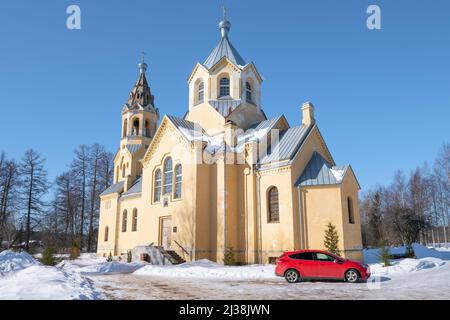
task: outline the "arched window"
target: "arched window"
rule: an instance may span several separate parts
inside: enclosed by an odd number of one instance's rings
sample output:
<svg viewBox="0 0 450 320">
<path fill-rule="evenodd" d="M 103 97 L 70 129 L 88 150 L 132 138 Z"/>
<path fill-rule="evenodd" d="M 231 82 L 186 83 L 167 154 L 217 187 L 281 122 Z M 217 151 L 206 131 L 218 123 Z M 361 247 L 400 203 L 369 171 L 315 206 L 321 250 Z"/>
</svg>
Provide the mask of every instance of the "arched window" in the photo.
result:
<svg viewBox="0 0 450 320">
<path fill-rule="evenodd" d="M 205 82 L 201 81 L 198 86 L 198 103 L 200 103 L 204 102 L 204 83 Z"/>
<path fill-rule="evenodd" d="M 126 168 L 125 164 L 123 164 L 122 167 L 122 178 L 125 178 Z"/>
<path fill-rule="evenodd" d="M 246 101 L 250 103 L 253 102 L 252 97 L 252 89 L 251 85 L 247 80 L 246 85 Z"/>
<path fill-rule="evenodd" d="M 268 196 L 268 222 L 279 222 L 279 199 L 278 190 L 276 187 L 272 187 L 269 189 Z"/>
<path fill-rule="evenodd" d="M 137 222 L 138 212 L 136 208 L 133 210 L 132 223 L 132 232 L 138 231 L 137 230 Z"/>
<path fill-rule="evenodd" d="M 104 236 L 104 241 L 106 242 L 108 241 L 109 231 L 109 227 L 107 226 L 105 227 Z"/>
<path fill-rule="evenodd" d="M 159 169 L 155 172 L 154 189 L 154 202 L 158 202 L 160 201 L 161 193 L 161 170 Z"/>
<path fill-rule="evenodd" d="M 151 133 L 149 121 L 146 120 L 145 122 L 144 131 L 145 129 L 144 134 L 144 136 L 149 137 L 151 137 Z"/>
<path fill-rule="evenodd" d="M 126 232 L 127 228 L 127 210 L 125 210 L 123 211 L 122 224 L 122 232 Z"/>
<path fill-rule="evenodd" d="M 181 164 L 177 164 L 175 167 L 175 191 L 174 198 L 177 199 L 181 198 L 182 192 L 182 166 Z"/>
<path fill-rule="evenodd" d="M 219 97 L 225 97 L 230 95 L 230 82 L 229 78 L 225 77 L 224 77 L 220 79 L 220 84 Z"/>
<path fill-rule="evenodd" d="M 137 136 L 135 135 L 139 135 L 139 119 L 135 119 L 133 122 L 133 124 L 132 135 Z"/>
<path fill-rule="evenodd" d="M 348 213 L 348 220 L 350 224 L 354 224 L 355 223 L 354 219 L 353 204 L 352 200 L 349 196 L 347 199 Z"/>
<path fill-rule="evenodd" d="M 128 120 L 126 118 L 123 125 L 123 129 L 122 136 L 124 139 L 127 135 Z"/>
<path fill-rule="evenodd" d="M 169 157 L 165 159 L 163 167 L 163 177 L 164 179 L 163 184 L 164 182 L 163 189 L 163 194 L 168 194 L 172 193 L 173 181 L 173 172 L 172 161 L 171 157 Z"/>
</svg>

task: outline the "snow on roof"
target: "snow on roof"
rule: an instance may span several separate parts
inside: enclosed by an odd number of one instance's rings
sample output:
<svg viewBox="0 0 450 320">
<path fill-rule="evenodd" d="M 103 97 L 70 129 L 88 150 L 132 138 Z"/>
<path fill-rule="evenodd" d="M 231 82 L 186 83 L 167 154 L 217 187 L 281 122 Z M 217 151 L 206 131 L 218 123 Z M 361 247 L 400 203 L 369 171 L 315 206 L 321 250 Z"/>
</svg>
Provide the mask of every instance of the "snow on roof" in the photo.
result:
<svg viewBox="0 0 450 320">
<path fill-rule="evenodd" d="M 314 152 L 311 158 L 300 177 L 295 184 L 295 186 L 304 186 L 327 185 L 336 185 L 341 183 L 349 166 L 334 167 L 323 158 L 318 152 Z"/>
</svg>

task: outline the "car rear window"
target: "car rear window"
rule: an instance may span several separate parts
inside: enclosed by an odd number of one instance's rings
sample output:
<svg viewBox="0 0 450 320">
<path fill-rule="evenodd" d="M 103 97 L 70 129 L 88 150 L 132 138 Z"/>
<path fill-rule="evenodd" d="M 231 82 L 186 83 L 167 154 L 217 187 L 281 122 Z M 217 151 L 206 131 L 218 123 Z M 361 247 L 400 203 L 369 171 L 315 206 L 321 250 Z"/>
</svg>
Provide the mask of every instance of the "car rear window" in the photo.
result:
<svg viewBox="0 0 450 320">
<path fill-rule="evenodd" d="M 302 252 L 304 253 L 299 253 L 291 255 L 290 254 L 290 258 L 298 260 L 314 260 L 313 253 L 311 252 Z"/>
</svg>

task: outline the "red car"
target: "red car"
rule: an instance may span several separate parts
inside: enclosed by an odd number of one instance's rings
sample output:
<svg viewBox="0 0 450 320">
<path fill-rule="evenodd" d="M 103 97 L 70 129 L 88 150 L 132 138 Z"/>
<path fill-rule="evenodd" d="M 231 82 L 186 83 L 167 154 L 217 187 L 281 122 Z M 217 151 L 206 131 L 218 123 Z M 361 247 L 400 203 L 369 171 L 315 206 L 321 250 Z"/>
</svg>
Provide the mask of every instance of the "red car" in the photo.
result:
<svg viewBox="0 0 450 320">
<path fill-rule="evenodd" d="M 370 270 L 368 265 L 359 262 L 346 259 L 325 251 L 315 250 L 299 250 L 297 251 L 285 252 L 277 261 L 275 272 L 278 276 L 283 276 L 290 283 L 294 283 L 304 279 L 331 279 L 342 280 L 353 283 L 361 281 L 366 281 L 370 276 Z"/>
</svg>

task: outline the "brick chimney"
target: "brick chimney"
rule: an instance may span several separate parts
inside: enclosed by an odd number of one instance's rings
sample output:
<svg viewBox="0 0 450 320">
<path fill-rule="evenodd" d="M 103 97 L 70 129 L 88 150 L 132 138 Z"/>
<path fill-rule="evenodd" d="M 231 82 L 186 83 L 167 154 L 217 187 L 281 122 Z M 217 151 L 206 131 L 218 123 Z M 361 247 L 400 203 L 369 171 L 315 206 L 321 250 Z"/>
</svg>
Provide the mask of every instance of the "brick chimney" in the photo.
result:
<svg viewBox="0 0 450 320">
<path fill-rule="evenodd" d="M 306 125 L 311 125 L 315 124 L 314 111 L 314 105 L 310 102 L 305 102 L 301 108 L 302 112 L 302 124 L 308 126 Z"/>
</svg>

